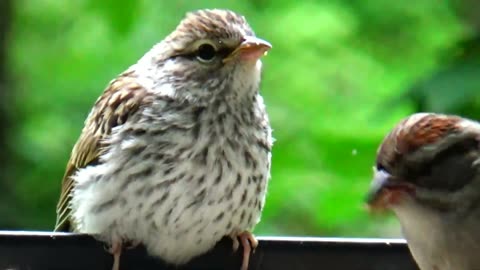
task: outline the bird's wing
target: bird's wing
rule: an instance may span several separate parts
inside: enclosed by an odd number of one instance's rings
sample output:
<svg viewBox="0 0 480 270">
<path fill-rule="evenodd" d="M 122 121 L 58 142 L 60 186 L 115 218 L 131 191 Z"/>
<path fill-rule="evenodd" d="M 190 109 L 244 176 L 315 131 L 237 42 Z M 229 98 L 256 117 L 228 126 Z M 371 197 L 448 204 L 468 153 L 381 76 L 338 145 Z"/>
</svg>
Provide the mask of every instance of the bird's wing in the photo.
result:
<svg viewBox="0 0 480 270">
<path fill-rule="evenodd" d="M 63 179 L 61 192 L 57 208 L 57 219 L 55 227 L 55 231 L 72 231 L 70 220 L 70 201 L 74 184 L 72 177 L 79 169 L 91 165 L 97 164 L 106 147 L 105 138 L 111 134 L 112 128 L 123 124 L 129 116 L 136 112 L 141 106 L 148 102 L 148 92 L 140 85 L 136 83 L 134 71 L 127 71 L 111 82 L 106 89 L 103 94 L 96 102 L 92 110 L 86 120 L 81 134 L 72 151 L 70 159 L 67 164 L 65 173 Z"/>
</svg>

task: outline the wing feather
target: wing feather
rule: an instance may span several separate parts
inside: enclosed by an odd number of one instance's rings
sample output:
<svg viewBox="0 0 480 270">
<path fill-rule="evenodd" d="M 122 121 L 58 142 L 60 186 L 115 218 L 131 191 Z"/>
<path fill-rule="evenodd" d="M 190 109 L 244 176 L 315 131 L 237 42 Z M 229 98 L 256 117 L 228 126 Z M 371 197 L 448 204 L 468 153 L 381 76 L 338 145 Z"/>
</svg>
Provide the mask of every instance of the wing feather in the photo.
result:
<svg viewBox="0 0 480 270">
<path fill-rule="evenodd" d="M 75 184 L 71 177 L 80 169 L 90 165 L 94 165 L 99 163 L 99 158 L 103 153 L 106 146 L 105 139 L 110 135 L 113 128 L 122 124 L 143 105 L 150 101 L 148 100 L 149 93 L 143 87 L 136 82 L 136 77 L 133 71 L 126 71 L 110 83 L 102 95 L 97 100 L 92 110 L 86 120 L 81 134 L 72 151 L 70 159 L 67 164 L 65 173 L 63 178 L 61 192 L 57 207 L 57 219 L 55 227 L 55 231 L 73 231 L 70 219 L 70 200 Z"/>
</svg>

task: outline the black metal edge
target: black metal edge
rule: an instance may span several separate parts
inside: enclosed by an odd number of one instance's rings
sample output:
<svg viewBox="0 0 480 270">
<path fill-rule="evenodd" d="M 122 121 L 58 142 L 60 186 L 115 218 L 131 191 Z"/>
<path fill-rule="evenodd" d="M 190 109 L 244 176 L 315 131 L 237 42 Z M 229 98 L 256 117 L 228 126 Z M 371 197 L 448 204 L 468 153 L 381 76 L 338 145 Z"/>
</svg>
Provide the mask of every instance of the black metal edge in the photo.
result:
<svg viewBox="0 0 480 270">
<path fill-rule="evenodd" d="M 401 239 L 351 238 L 294 237 L 258 237 L 259 246 L 252 255 L 249 270 L 262 269 L 262 270 L 295 269 L 305 270 L 316 269 L 381 270 L 413 270 L 417 269 L 409 253 L 405 240 Z M 104 244 L 87 235 L 81 234 L 19 231 L 0 231 L 0 269 L 30 270 L 55 269 L 69 270 L 92 269 L 111 269 L 112 257 L 105 249 Z M 149 257 L 144 248 L 140 247 L 130 250 L 124 250 L 121 260 L 121 270 L 140 269 L 144 270 L 153 269 L 159 270 L 166 269 L 184 270 L 189 269 L 240 269 L 242 250 L 233 253 L 231 239 L 225 238 L 211 251 L 206 254 L 194 259 L 186 265 L 177 267 L 163 263 L 160 259 Z"/>
</svg>

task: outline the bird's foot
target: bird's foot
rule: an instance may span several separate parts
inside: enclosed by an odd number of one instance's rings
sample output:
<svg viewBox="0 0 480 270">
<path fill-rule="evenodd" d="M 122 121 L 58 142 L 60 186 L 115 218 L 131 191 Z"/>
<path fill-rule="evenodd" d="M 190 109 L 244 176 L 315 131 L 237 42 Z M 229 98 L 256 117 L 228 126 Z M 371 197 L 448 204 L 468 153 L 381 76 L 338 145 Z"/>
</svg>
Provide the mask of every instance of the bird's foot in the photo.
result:
<svg viewBox="0 0 480 270">
<path fill-rule="evenodd" d="M 243 233 L 229 236 L 232 238 L 233 242 L 233 250 L 235 253 L 238 249 L 240 244 L 241 243 L 243 247 L 243 259 L 242 263 L 241 270 L 247 270 L 248 268 L 250 255 L 250 251 L 254 252 L 256 247 L 258 246 L 258 242 L 255 237 L 251 232 L 246 231 L 242 232 Z"/>
<path fill-rule="evenodd" d="M 107 251 L 113 255 L 113 263 L 112 270 L 119 270 L 120 261 L 120 257 L 122 250 L 122 242 L 120 241 L 114 241 L 111 246 Z"/>
</svg>

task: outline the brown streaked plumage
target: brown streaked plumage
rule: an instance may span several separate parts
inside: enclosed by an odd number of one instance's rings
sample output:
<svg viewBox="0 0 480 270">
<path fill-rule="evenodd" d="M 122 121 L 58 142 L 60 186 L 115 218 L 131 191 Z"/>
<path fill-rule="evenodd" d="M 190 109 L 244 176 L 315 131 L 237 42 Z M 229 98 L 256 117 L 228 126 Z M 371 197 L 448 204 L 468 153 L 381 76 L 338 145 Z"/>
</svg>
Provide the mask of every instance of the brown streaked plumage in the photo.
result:
<svg viewBox="0 0 480 270">
<path fill-rule="evenodd" d="M 144 88 L 135 81 L 135 75 L 133 71 L 127 71 L 112 81 L 101 96 L 97 99 L 91 112 L 84 123 L 85 125 L 79 138 L 73 148 L 70 159 L 67 164 L 65 174 L 62 181 L 62 185 L 60 197 L 57 207 L 57 220 L 54 231 L 72 231 L 75 229 L 71 227 L 69 204 L 73 185 L 72 176 L 81 168 L 98 163 L 98 160 L 108 146 L 104 139 L 111 134 L 112 128 L 125 123 L 129 116 L 133 113 L 141 106 L 147 105 L 152 101 L 147 98 L 149 94 Z"/>
<path fill-rule="evenodd" d="M 234 250 L 241 244 L 244 249 L 241 270 L 247 270 L 251 250 L 258 245 L 251 231 L 258 222 L 264 205 L 267 186 L 270 175 L 272 138 L 268 117 L 259 91 L 261 64 L 259 60 L 271 47 L 269 43 L 256 37 L 244 17 L 228 10 L 200 10 L 189 14 L 170 35 L 157 44 L 134 65 L 112 82 L 95 104 L 73 149 L 62 184 L 62 191 L 58 205 L 56 231 L 68 230 L 94 235 L 111 246 L 110 252 L 114 255 L 113 269 L 118 270 L 122 246 L 125 241 L 144 244 L 150 254 L 176 266 L 210 250 L 224 235 L 234 238 Z"/>
</svg>

